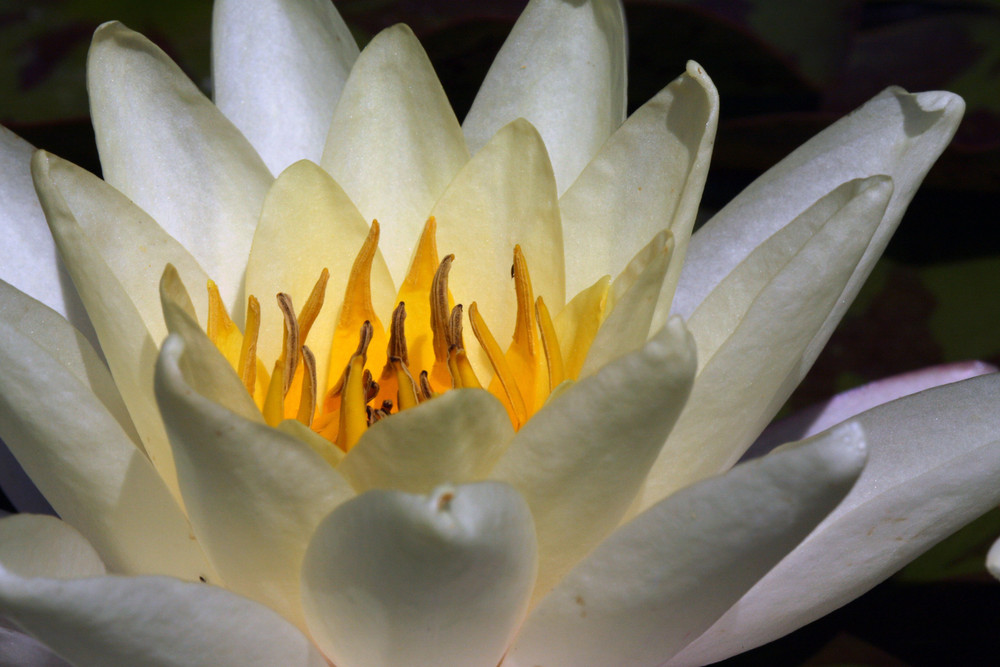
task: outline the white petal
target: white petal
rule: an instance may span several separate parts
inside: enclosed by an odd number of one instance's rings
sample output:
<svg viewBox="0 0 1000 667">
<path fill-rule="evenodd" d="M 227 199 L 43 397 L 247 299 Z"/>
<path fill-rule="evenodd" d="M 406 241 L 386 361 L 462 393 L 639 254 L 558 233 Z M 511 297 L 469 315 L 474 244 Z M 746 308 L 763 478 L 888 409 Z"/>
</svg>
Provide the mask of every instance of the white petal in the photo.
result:
<svg viewBox="0 0 1000 667">
<path fill-rule="evenodd" d="M 799 382 L 798 372 L 804 350 L 832 309 L 867 245 L 893 189 L 886 177 L 877 177 L 847 183 L 827 195 L 750 255 L 714 291 L 688 321 L 699 351 L 699 369 L 691 396 L 651 472 L 640 505 L 646 507 L 694 481 L 727 470 L 750 445 Z"/>
<path fill-rule="evenodd" d="M 109 569 L 116 572 L 169 574 L 193 580 L 201 576 L 210 580 L 215 578 L 196 542 L 191 539 L 189 523 L 154 469 L 98 397 L 60 360 L 5 320 L 0 321 L 0 408 L 0 433 L 22 466 L 63 519 L 87 537 Z M 81 347 L 79 352 L 93 384 L 107 386 L 112 383 L 96 354 Z"/>
<path fill-rule="evenodd" d="M 848 492 L 865 463 L 865 440 L 861 429 L 851 424 L 827 435 L 739 467 L 724 476 L 709 479 L 681 491 L 652 507 L 615 533 L 576 568 L 534 609 L 504 664 L 521 667 L 539 665 L 577 667 L 617 665 L 657 667 L 709 625 L 803 538 Z"/>
<path fill-rule="evenodd" d="M 184 347 L 184 340 L 172 334 L 164 343 L 157 365 L 156 393 L 175 452 L 181 486 L 194 531 L 228 588 L 268 605 L 303 628 L 299 598 L 299 569 L 308 541 L 321 518 L 352 494 L 349 485 L 316 453 L 301 441 L 260 423 L 246 420 L 200 395 L 188 385 L 179 368 Z"/>
<path fill-rule="evenodd" d="M 1000 375 L 992 374 L 925 391 L 873 409 L 853 419 L 863 426 L 870 451 L 869 461 L 856 486 L 838 508 L 699 639 L 679 656 L 676 665 L 698 665 L 719 660 L 770 641 L 834 610 L 871 588 L 928 548 L 1000 502 L 1000 419 L 995 408 L 1000 397 Z"/>
<path fill-rule="evenodd" d="M 323 307 L 313 326 L 307 343 L 316 358 L 317 376 L 322 383 L 326 381 L 330 356 L 330 346 L 353 263 L 369 232 L 369 225 L 339 185 L 317 165 L 306 160 L 293 165 L 280 175 L 268 193 L 254 238 L 247 266 L 246 293 L 261 299 L 261 314 L 257 353 L 269 370 L 281 353 L 284 319 L 274 300 L 279 291 L 289 294 L 296 308 L 302 309 L 322 271 L 325 267 L 330 273 Z M 377 249 L 370 274 L 373 306 L 378 313 L 391 313 L 396 292 L 382 253 Z"/>
<path fill-rule="evenodd" d="M 102 256 L 98 248 L 78 222 L 50 173 L 52 162 L 46 153 L 38 151 L 32 161 L 32 173 L 46 217 L 60 253 L 88 310 L 116 385 L 139 435 L 146 454 L 175 497 L 180 502 L 173 457 L 152 392 L 152 379 L 157 351 L 156 344 L 132 298 Z"/>
<path fill-rule="evenodd" d="M 307 638 L 271 610 L 217 587 L 198 583 L 187 583 L 163 577 L 103 577 L 73 580 L 24 579 L 6 572 L 0 574 L 0 612 L 76 665 L 101 667 L 244 667 L 248 665 L 281 665 L 291 667 L 326 667 L 326 663 Z"/>
<path fill-rule="evenodd" d="M 569 569 L 616 526 L 633 500 L 681 409 L 691 387 L 696 366 L 694 342 L 679 318 L 675 318 L 643 348 L 623 357 L 557 395 L 522 427 L 490 477 L 513 485 L 527 499 L 539 535 L 539 575 L 535 596 L 546 593 Z"/>
<path fill-rule="evenodd" d="M 449 276 L 449 287 L 457 302 L 466 304 L 475 301 L 497 340 L 504 346 L 514 331 L 516 308 L 515 290 L 509 278 L 515 244 L 520 244 L 529 268 L 534 294 L 541 297 L 552 312 L 558 312 L 565 302 L 562 230 L 552 170 L 543 144 L 536 130 L 524 120 L 517 120 L 504 127 L 461 171 L 431 212 L 437 218 L 438 246 L 443 255 L 453 253 L 456 257 Z M 493 371 L 477 346 L 470 350 L 470 358 L 480 378 L 490 377 Z"/>
<path fill-rule="evenodd" d="M 33 638 L 21 632 L 0 627 L 0 667 L 72 667 Z M 2 622 L 4 626 L 10 622 Z"/>
<path fill-rule="evenodd" d="M 962 99 L 948 92 L 930 92 L 911 95 L 898 88 L 889 88 L 806 143 L 754 182 L 693 235 L 673 306 L 674 312 L 688 317 L 709 292 L 758 245 L 835 186 L 852 179 L 887 173 L 893 179 L 895 190 L 880 226 L 824 331 L 834 326 L 870 272 L 928 169 L 951 139 L 965 110 Z"/>
<path fill-rule="evenodd" d="M 0 519 L 0 565 L 10 571 L 24 577 L 75 578 L 105 575 L 105 568 L 98 554 L 82 535 L 68 524 L 52 516 L 27 514 L 17 514 Z"/>
<path fill-rule="evenodd" d="M 381 31 L 365 48 L 352 71 L 333 116 L 321 164 L 345 190 L 368 221 L 377 219 L 386 231 L 381 246 L 396 284 L 401 284 L 423 227 L 432 207 L 469 157 L 461 129 L 427 55 L 410 29 L 403 24 Z"/>
<path fill-rule="evenodd" d="M 275 176 L 300 158 L 319 162 L 334 107 L 358 53 L 358 48 L 349 30 L 332 3 L 325 0 L 219 0 L 213 4 L 212 42 L 212 66 L 215 101 L 219 108 L 248 139 Z"/>
<path fill-rule="evenodd" d="M 370 491 L 339 507 L 323 521 L 310 545 L 303 568 L 303 598 L 313 638 L 339 667 L 397 667 L 401 665 L 447 667 L 495 667 L 524 614 L 535 573 L 535 537 L 529 510 L 517 493 L 505 485 L 487 482 L 454 487 L 441 487 L 426 497 L 391 491 Z"/>
<path fill-rule="evenodd" d="M 689 61 L 686 72 L 631 115 L 603 146 L 579 177 L 560 198 L 566 252 L 567 294 L 576 294 L 602 275 L 618 275 L 649 238 L 664 229 L 670 229 L 678 246 L 667 283 L 669 296 L 679 276 L 685 250 L 698 209 L 714 142 L 719 107 L 718 94 L 712 82 L 699 65 Z"/>
<path fill-rule="evenodd" d="M 987 555 L 986 565 L 989 572 L 996 578 L 1000 579 L 1000 540 L 997 540 L 991 547 Z"/>
<path fill-rule="evenodd" d="M 494 466 L 515 433 L 503 404 L 488 392 L 478 389 L 455 389 L 372 425 L 337 468 L 359 493 L 374 488 L 386 488 L 413 493 L 428 493 L 443 483 L 463 483 L 484 479 Z"/>
<path fill-rule="evenodd" d="M 477 153 L 504 125 L 523 117 L 537 127 L 551 155 L 560 193 L 570 186 L 604 142 L 624 120 L 626 96 L 626 41 L 623 10 L 619 0 L 532 0 L 522 13 L 493 63 L 462 126 L 470 149 Z"/>
<path fill-rule="evenodd" d="M 191 251 L 206 272 L 218 283 L 223 299 L 240 322 L 243 304 L 238 304 L 246 260 L 263 199 L 272 180 L 270 172 L 244 137 L 157 46 L 118 23 L 106 23 L 95 32 L 88 59 L 88 84 L 94 128 L 105 180 L 150 214 L 166 231 Z"/>
<path fill-rule="evenodd" d="M 0 181 L 0 223 L 5 245 L 4 260 L 0 265 L 0 278 L 62 314 L 87 333 L 92 341 L 96 341 L 79 298 L 58 256 L 31 181 L 30 164 L 34 148 L 15 134 L 0 125 L 0 172 L 5 176 Z"/>
</svg>

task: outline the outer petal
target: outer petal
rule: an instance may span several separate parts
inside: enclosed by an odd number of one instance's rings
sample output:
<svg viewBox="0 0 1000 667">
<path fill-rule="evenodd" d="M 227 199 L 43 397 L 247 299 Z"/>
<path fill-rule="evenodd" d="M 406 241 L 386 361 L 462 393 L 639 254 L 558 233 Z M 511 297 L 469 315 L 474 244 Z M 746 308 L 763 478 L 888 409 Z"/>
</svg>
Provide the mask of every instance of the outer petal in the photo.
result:
<svg viewBox="0 0 1000 667">
<path fill-rule="evenodd" d="M 994 577 L 1000 579 L 1000 540 L 997 540 L 991 547 L 987 555 L 987 559 L 986 564 L 989 571 Z"/>
<path fill-rule="evenodd" d="M 359 493 L 374 488 L 391 489 L 413 493 L 428 493 L 441 484 L 470 482 L 485 478 L 515 433 L 504 406 L 492 395 L 480 389 L 454 389 L 422 404 L 375 423 L 366 432 L 337 468 Z"/>
<path fill-rule="evenodd" d="M 569 187 L 606 140 L 625 118 L 626 86 L 626 41 L 623 10 L 619 0 L 532 0 L 521 15 L 494 61 L 463 125 L 470 149 L 476 153 L 504 126 L 518 118 L 525 118 L 538 128 L 551 155 L 560 193 Z"/>
<path fill-rule="evenodd" d="M 220 0 L 213 5 L 212 44 L 214 97 L 218 107 L 248 139 L 275 176 L 300 158 L 319 162 L 334 107 L 358 53 L 358 48 L 349 30 L 332 3 L 324 0 Z"/>
<path fill-rule="evenodd" d="M 68 663 L 57 656 L 36 640 L 21 632 L 0 627 L 0 667 L 71 667 Z"/>
<path fill-rule="evenodd" d="M 514 666 L 578 667 L 616 665 L 657 667 L 710 624 L 805 536 L 848 492 L 865 463 L 865 442 L 860 427 L 849 425 L 822 437 L 736 468 L 726 475 L 703 481 L 662 501 L 616 532 L 575 569 L 533 611 L 504 664 Z"/>
<path fill-rule="evenodd" d="M 130 573 L 163 573 L 193 580 L 200 576 L 212 581 L 215 577 L 190 533 L 190 525 L 158 475 L 122 427 L 88 385 L 62 363 L 62 359 L 42 348 L 48 338 L 43 335 L 39 344 L 4 319 L 0 319 L 0 419 L 0 433 L 26 471 L 63 519 L 86 536 L 111 571 Z M 112 382 L 94 352 L 81 345 L 78 352 L 93 386 L 110 387 Z"/>
<path fill-rule="evenodd" d="M 324 303 L 307 342 L 317 361 L 317 376 L 323 383 L 327 377 L 331 342 L 353 263 L 369 232 L 369 226 L 341 187 L 317 165 L 301 160 L 281 174 L 268 193 L 255 235 L 247 266 L 246 291 L 262 300 L 258 355 L 269 369 L 280 354 L 285 322 L 273 298 L 280 292 L 289 293 L 297 309 L 303 307 L 324 267 L 331 272 Z M 373 307 L 380 313 L 391 312 L 396 291 L 381 252 L 376 251 L 371 273 Z"/>
<path fill-rule="evenodd" d="M 567 293 L 576 294 L 604 274 L 618 275 L 645 241 L 664 229 L 670 228 L 678 247 L 667 281 L 667 297 L 673 293 L 703 190 L 715 137 L 719 105 L 718 94 L 712 82 L 699 65 L 689 61 L 686 72 L 640 108 L 615 132 L 560 199 L 566 253 Z"/>
<path fill-rule="evenodd" d="M 338 667 L 395 667 L 402 665 L 446 667 L 494 667 L 500 660 L 525 611 L 535 572 L 535 536 L 528 508 L 515 491 L 499 483 L 480 483 L 456 487 L 441 487 L 426 497 L 391 491 L 371 491 L 339 507 L 321 523 L 309 548 L 303 568 L 303 597 L 313 637 Z"/>
<path fill-rule="evenodd" d="M 0 519 L 0 564 L 8 570 L 24 577 L 78 578 L 104 575 L 106 570 L 98 554 L 80 533 L 58 518 L 46 515 L 16 514 Z"/>
<path fill-rule="evenodd" d="M 911 95 L 898 88 L 889 88 L 797 149 L 752 184 L 693 236 L 673 306 L 674 312 L 688 317 L 710 291 L 757 246 L 836 185 L 856 178 L 888 173 L 895 185 L 893 196 L 869 247 L 824 328 L 827 337 L 867 277 L 928 169 L 951 139 L 964 112 L 964 102 L 952 93 L 930 92 Z M 823 337 L 810 352 L 813 359 L 827 338 Z"/>
<path fill-rule="evenodd" d="M 733 465 L 779 408 L 799 381 L 797 373 L 805 349 L 836 303 L 867 245 L 893 189 L 886 177 L 848 183 L 830 193 L 755 251 L 724 280 L 689 320 L 699 351 L 699 370 L 690 399 L 651 472 L 640 505 L 645 508 L 693 481 L 718 473 Z"/>
<path fill-rule="evenodd" d="M 674 318 L 659 334 L 639 350 L 621 358 L 559 394 L 529 420 L 518 433 L 490 477 L 512 484 L 527 499 L 539 535 L 539 575 L 535 596 L 545 594 L 576 563 L 618 524 L 637 492 L 685 402 L 693 380 L 696 365 L 694 342 L 679 318 Z"/>
<path fill-rule="evenodd" d="M 385 231 L 382 248 L 396 284 L 401 284 L 425 222 L 434 204 L 469 157 L 461 129 L 427 55 L 409 28 L 403 24 L 381 31 L 366 47 L 352 71 L 333 116 L 321 164 L 345 190 L 368 221 L 378 219 Z"/>
<path fill-rule="evenodd" d="M 437 218 L 438 246 L 443 254 L 454 253 L 456 258 L 449 275 L 449 286 L 457 302 L 468 304 L 475 300 L 498 341 L 503 345 L 513 333 L 516 309 L 515 291 L 508 279 L 515 245 L 520 244 L 529 266 L 534 293 L 541 296 L 550 310 L 558 313 L 565 301 L 562 231 L 553 175 L 544 144 L 535 129 L 524 120 L 517 120 L 504 127 L 461 171 L 435 206 L 432 214 Z M 484 354 L 477 348 L 469 353 L 480 377 L 489 377 L 492 372 Z"/>
<path fill-rule="evenodd" d="M 312 646 L 308 639 L 273 611 L 218 587 L 158 577 L 104 577 L 74 580 L 24 579 L 4 571 L 0 576 L 0 612 L 74 664 L 92 667 L 242 667 L 249 665 L 287 665 L 291 667 L 324 667 L 327 663 Z"/>
<path fill-rule="evenodd" d="M 38 151 L 32 161 L 33 177 L 53 236 L 93 322 L 116 384 L 142 442 L 145 452 L 178 501 L 180 496 L 172 454 L 152 392 L 153 367 L 157 353 L 156 344 L 132 298 L 80 224 L 50 173 L 51 163 L 47 154 Z"/>
<path fill-rule="evenodd" d="M 238 303 L 247 257 L 263 199 L 272 180 L 270 172 L 244 137 L 159 48 L 119 23 L 101 25 L 94 36 L 88 60 L 88 85 L 94 127 L 105 179 L 157 220 L 169 233 L 192 252 L 201 265 L 218 284 L 224 300 L 240 321 L 243 305 Z"/>
<path fill-rule="evenodd" d="M 259 423 L 242 418 L 196 393 L 184 378 L 179 367 L 184 344 L 181 338 L 171 335 L 165 342 L 157 365 L 156 394 L 175 449 L 182 489 L 195 532 L 228 588 L 264 603 L 304 628 L 299 601 L 299 568 L 309 539 L 322 517 L 352 494 L 347 483 L 314 451 L 297 439 Z"/>
<path fill-rule="evenodd" d="M 0 265 L 0 279 L 8 282 L 27 294 L 41 301 L 72 321 L 89 335 L 91 340 L 97 340 L 90 328 L 81 302 L 58 256 L 31 181 L 30 166 L 33 147 L 10 131 L 0 125 L 0 172 L 5 176 L 0 182 L 0 228 L 3 232 L 5 249 L 4 260 Z"/>
<path fill-rule="evenodd" d="M 852 492 L 801 544 L 759 582 L 709 630 L 670 664 L 698 665 L 719 660 L 775 639 L 833 610 L 860 595 L 950 533 L 1000 503 L 1000 419 L 995 407 L 1000 399 L 1000 375 L 992 374 L 922 392 L 860 414 L 855 420 L 863 426 L 870 449 L 869 462 Z"/>
</svg>

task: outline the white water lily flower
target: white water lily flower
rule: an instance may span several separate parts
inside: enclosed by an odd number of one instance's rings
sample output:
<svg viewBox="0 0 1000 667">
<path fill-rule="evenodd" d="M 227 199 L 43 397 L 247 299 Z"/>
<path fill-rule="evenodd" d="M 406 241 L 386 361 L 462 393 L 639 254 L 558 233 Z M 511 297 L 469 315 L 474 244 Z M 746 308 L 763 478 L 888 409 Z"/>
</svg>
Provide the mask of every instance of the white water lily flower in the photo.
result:
<svg viewBox="0 0 1000 667">
<path fill-rule="evenodd" d="M 91 46 L 87 80 L 105 181 L 0 130 L 0 222 L 16 247 L 2 277 L 65 314 L 70 313 L 41 214 L 92 323 L 107 364 L 62 316 L 4 282 L 0 294 L 0 435 L 62 519 L 22 516 L 0 520 L 0 614 L 78 665 L 457 665 L 691 665 L 716 661 L 784 634 L 858 595 L 958 527 L 999 503 L 998 375 L 985 375 L 901 398 L 730 471 L 810 367 L 885 245 L 917 186 L 958 125 L 964 105 L 955 95 L 887 90 L 783 160 L 692 236 L 718 118 L 716 89 L 697 63 L 626 120 L 624 13 L 616 0 L 532 0 L 512 31 L 460 127 L 426 56 L 407 27 L 389 27 L 359 53 L 333 6 L 319 0 L 217 0 L 214 20 L 216 107 L 155 46 L 117 23 L 100 27 Z"/>
</svg>

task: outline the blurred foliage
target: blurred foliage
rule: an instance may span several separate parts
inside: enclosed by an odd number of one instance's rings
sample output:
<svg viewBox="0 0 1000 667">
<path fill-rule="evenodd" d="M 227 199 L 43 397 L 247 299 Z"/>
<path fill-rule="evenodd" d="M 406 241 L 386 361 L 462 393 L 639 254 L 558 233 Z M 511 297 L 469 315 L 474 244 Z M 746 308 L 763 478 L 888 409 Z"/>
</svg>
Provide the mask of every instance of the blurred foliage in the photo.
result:
<svg viewBox="0 0 1000 667">
<path fill-rule="evenodd" d="M 747 183 L 802 142 L 888 85 L 900 85 L 911 90 L 946 89 L 964 96 L 969 108 L 956 138 L 918 193 L 887 253 L 788 408 L 801 408 L 857 384 L 932 364 L 976 358 L 1000 364 L 1000 239 L 997 208 L 1000 201 L 1000 0 L 624 0 L 630 31 L 629 99 L 633 110 L 683 71 L 686 59 L 697 59 L 714 78 L 722 101 L 720 127 L 705 197 L 705 215 L 723 205 Z M 1000 532 L 1000 512 L 993 512 L 922 557 L 891 582 L 790 637 L 726 663 L 733 665 L 993 665 L 1000 646 L 994 631 L 1000 618 L 998 588 L 983 583 L 982 557 L 991 538 Z M 0 121 L 39 145 L 99 172 L 88 116 L 84 72 L 89 36 L 102 21 L 117 19 L 154 40 L 210 95 L 211 0 L 140 2 L 125 0 L 0 0 Z M 461 119 L 493 58 L 526 0 L 342 0 L 336 4 L 361 45 L 386 25 L 406 21 L 422 40 Z"/>
</svg>

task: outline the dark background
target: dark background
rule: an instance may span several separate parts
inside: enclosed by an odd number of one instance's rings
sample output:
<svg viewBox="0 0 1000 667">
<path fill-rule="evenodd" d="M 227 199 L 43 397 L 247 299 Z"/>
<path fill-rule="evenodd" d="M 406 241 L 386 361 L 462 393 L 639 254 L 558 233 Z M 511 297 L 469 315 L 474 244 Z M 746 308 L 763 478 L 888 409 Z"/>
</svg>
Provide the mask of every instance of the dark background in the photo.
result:
<svg viewBox="0 0 1000 667">
<path fill-rule="evenodd" d="M 933 364 L 976 358 L 1000 364 L 1000 212 L 1000 0 L 937 1 L 847 0 L 649 0 L 625 2 L 630 31 L 629 100 L 633 110 L 683 71 L 686 59 L 697 59 L 714 79 L 722 99 L 720 126 L 704 201 L 704 217 L 722 206 L 744 186 L 804 140 L 892 83 L 912 90 L 945 89 L 962 94 L 969 108 L 954 142 L 927 178 L 869 283 L 786 410 L 804 407 L 856 384 Z M 985 573 L 981 563 L 991 539 L 1000 533 L 1000 513 L 995 511 L 867 595 L 789 637 L 725 663 L 733 665 L 1000 665 L 1000 586 Z M 138 3 L 121 0 L 0 0 L 0 121 L 35 144 L 100 173 L 89 124 L 83 71 L 89 36 L 103 20 L 118 19 L 159 43 L 206 92 L 210 92 L 209 47 L 211 4 L 208 0 Z M 415 29 L 435 65 L 460 119 L 464 116 L 493 57 L 526 2 L 507 0 L 482 3 L 453 0 L 343 0 L 336 5 L 362 45 L 381 28 L 402 20 Z"/>
</svg>

